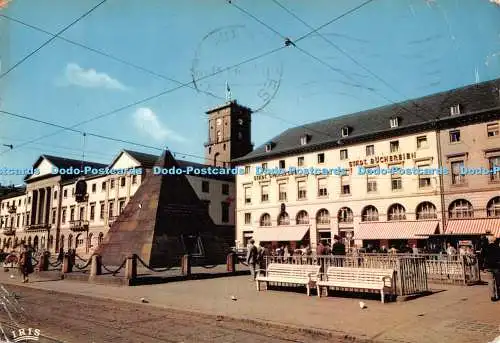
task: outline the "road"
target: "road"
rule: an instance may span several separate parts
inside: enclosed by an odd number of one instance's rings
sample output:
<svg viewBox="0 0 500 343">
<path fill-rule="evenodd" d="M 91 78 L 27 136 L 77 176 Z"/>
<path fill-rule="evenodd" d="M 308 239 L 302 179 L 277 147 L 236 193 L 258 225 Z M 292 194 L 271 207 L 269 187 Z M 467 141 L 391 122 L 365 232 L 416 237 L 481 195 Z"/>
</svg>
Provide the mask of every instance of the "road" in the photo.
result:
<svg viewBox="0 0 500 343">
<path fill-rule="evenodd" d="M 20 325 L 39 329 L 41 333 L 57 340 L 44 339 L 39 342 L 103 343 L 107 342 L 136 343 L 146 342 L 151 343 L 170 342 L 183 343 L 200 342 L 236 342 L 240 343 L 267 342 L 274 343 L 291 342 L 340 343 L 353 341 L 347 337 L 330 338 L 305 333 L 293 328 L 279 328 L 223 318 L 216 318 L 199 314 L 163 309 L 138 302 L 137 305 L 127 302 L 122 302 L 41 290 L 19 286 L 7 285 L 8 291 L 16 294 L 19 304 L 24 308 L 24 314 L 13 314 Z M 8 314 L 1 312 L 0 321 L 4 322 L 9 321 Z"/>
</svg>

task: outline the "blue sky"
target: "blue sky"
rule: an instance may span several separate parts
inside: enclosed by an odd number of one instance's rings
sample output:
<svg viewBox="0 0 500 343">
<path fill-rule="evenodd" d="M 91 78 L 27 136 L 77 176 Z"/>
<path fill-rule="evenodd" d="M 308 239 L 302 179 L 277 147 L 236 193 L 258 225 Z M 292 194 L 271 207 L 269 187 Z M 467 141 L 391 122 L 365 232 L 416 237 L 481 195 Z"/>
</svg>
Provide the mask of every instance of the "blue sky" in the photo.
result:
<svg viewBox="0 0 500 343">
<path fill-rule="evenodd" d="M 233 99 L 258 111 L 252 117 L 252 139 L 258 146 L 289 127 L 387 104 L 387 100 L 400 101 L 470 84 L 500 77 L 500 4 L 486 0 L 375 0 L 297 43 L 300 50 L 292 46 L 196 83 L 198 91 L 191 85 L 78 127 L 82 130 L 202 157 L 207 134 L 206 110 L 224 102 L 226 80 L 230 86 Z M 165 76 L 159 77 L 59 39 L 54 40 L 0 80 L 1 109 L 65 126 L 70 126 L 178 86 L 166 77 L 183 83 L 235 64 L 283 46 L 283 38 L 224 0 L 146 0 L 109 0 L 60 36 Z M 84 150 L 87 159 L 108 164 L 122 147 L 152 153 L 158 151 L 90 137 L 71 132 L 64 132 L 12 150 L 0 146 L 0 166 L 27 168 L 43 153 L 80 159 Z M 101 1 L 33 0 L 12 0 L 0 13 L 54 34 Z M 1 74 L 52 36 L 0 16 L 0 44 Z M 232 0 L 234 4 L 292 41 L 312 30 L 271 0 Z M 358 0 L 316 1 L 278 0 L 281 5 L 294 13 L 309 25 L 315 28 L 364 3 Z M 59 130 L 53 127 L 10 117 L 0 114 L 0 144 L 16 145 Z M 326 38 L 393 87 L 388 87 L 357 65 L 324 39 Z M 0 176 L 0 183 L 21 183 L 22 177 Z M 201 162 L 200 158 L 186 156 L 191 160 Z M 273 96 L 267 102 L 265 92 Z"/>
</svg>

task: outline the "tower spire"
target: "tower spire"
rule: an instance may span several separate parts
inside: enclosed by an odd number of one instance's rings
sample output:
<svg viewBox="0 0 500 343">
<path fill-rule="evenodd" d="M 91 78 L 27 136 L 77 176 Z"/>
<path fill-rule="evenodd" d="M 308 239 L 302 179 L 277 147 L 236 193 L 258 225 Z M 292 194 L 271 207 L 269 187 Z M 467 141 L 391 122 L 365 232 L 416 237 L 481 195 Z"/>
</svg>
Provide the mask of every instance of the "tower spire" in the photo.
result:
<svg viewBox="0 0 500 343">
<path fill-rule="evenodd" d="M 231 91 L 227 80 L 226 83 L 226 100 L 227 102 L 231 101 Z"/>
</svg>

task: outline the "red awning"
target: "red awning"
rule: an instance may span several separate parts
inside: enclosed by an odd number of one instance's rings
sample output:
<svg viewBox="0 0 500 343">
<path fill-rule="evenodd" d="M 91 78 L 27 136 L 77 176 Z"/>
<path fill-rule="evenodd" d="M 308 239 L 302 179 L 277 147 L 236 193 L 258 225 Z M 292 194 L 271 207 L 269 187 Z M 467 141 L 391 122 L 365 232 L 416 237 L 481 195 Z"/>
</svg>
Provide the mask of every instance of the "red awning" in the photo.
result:
<svg viewBox="0 0 500 343">
<path fill-rule="evenodd" d="M 403 239 L 426 239 L 428 235 L 432 235 L 436 233 L 439 223 L 438 221 L 391 221 L 387 222 L 362 222 L 357 230 L 355 230 L 353 238 L 357 240 L 375 240 L 386 239 L 390 240 Z"/>
<path fill-rule="evenodd" d="M 489 232 L 493 235 L 500 238 L 500 218 L 478 218 L 474 219 L 463 219 L 449 220 L 447 226 L 445 234 L 462 235 L 481 235 L 485 234 Z"/>
</svg>

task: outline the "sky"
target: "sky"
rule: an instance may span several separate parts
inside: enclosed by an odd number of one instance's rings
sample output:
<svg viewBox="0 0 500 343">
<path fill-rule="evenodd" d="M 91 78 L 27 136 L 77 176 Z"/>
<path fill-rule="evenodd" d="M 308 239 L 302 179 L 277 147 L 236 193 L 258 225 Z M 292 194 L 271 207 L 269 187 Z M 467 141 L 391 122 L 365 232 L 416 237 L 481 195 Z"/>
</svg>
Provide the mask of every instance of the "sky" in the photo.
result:
<svg viewBox="0 0 500 343">
<path fill-rule="evenodd" d="M 122 148 L 157 154 L 166 147 L 179 158 L 202 163 L 208 132 L 206 111 L 226 102 L 228 84 L 231 98 L 256 111 L 252 116 L 252 140 L 257 147 L 290 127 L 401 101 L 500 77 L 500 0 L 315 0 L 306 2 L 298 0 L 166 0 L 107 0 L 58 36 L 53 37 L 103 0 L 0 0 L 0 109 L 19 116 L 0 114 L 0 167 L 28 168 L 43 154 L 110 163 Z M 23 119 L 19 115 L 89 133 L 82 134 Z M 0 184 L 22 184 L 22 176 L 0 176 Z M 144 146 L 99 138 L 94 135 L 110 137 Z M 295 44 L 285 46 L 286 37 Z"/>
</svg>

